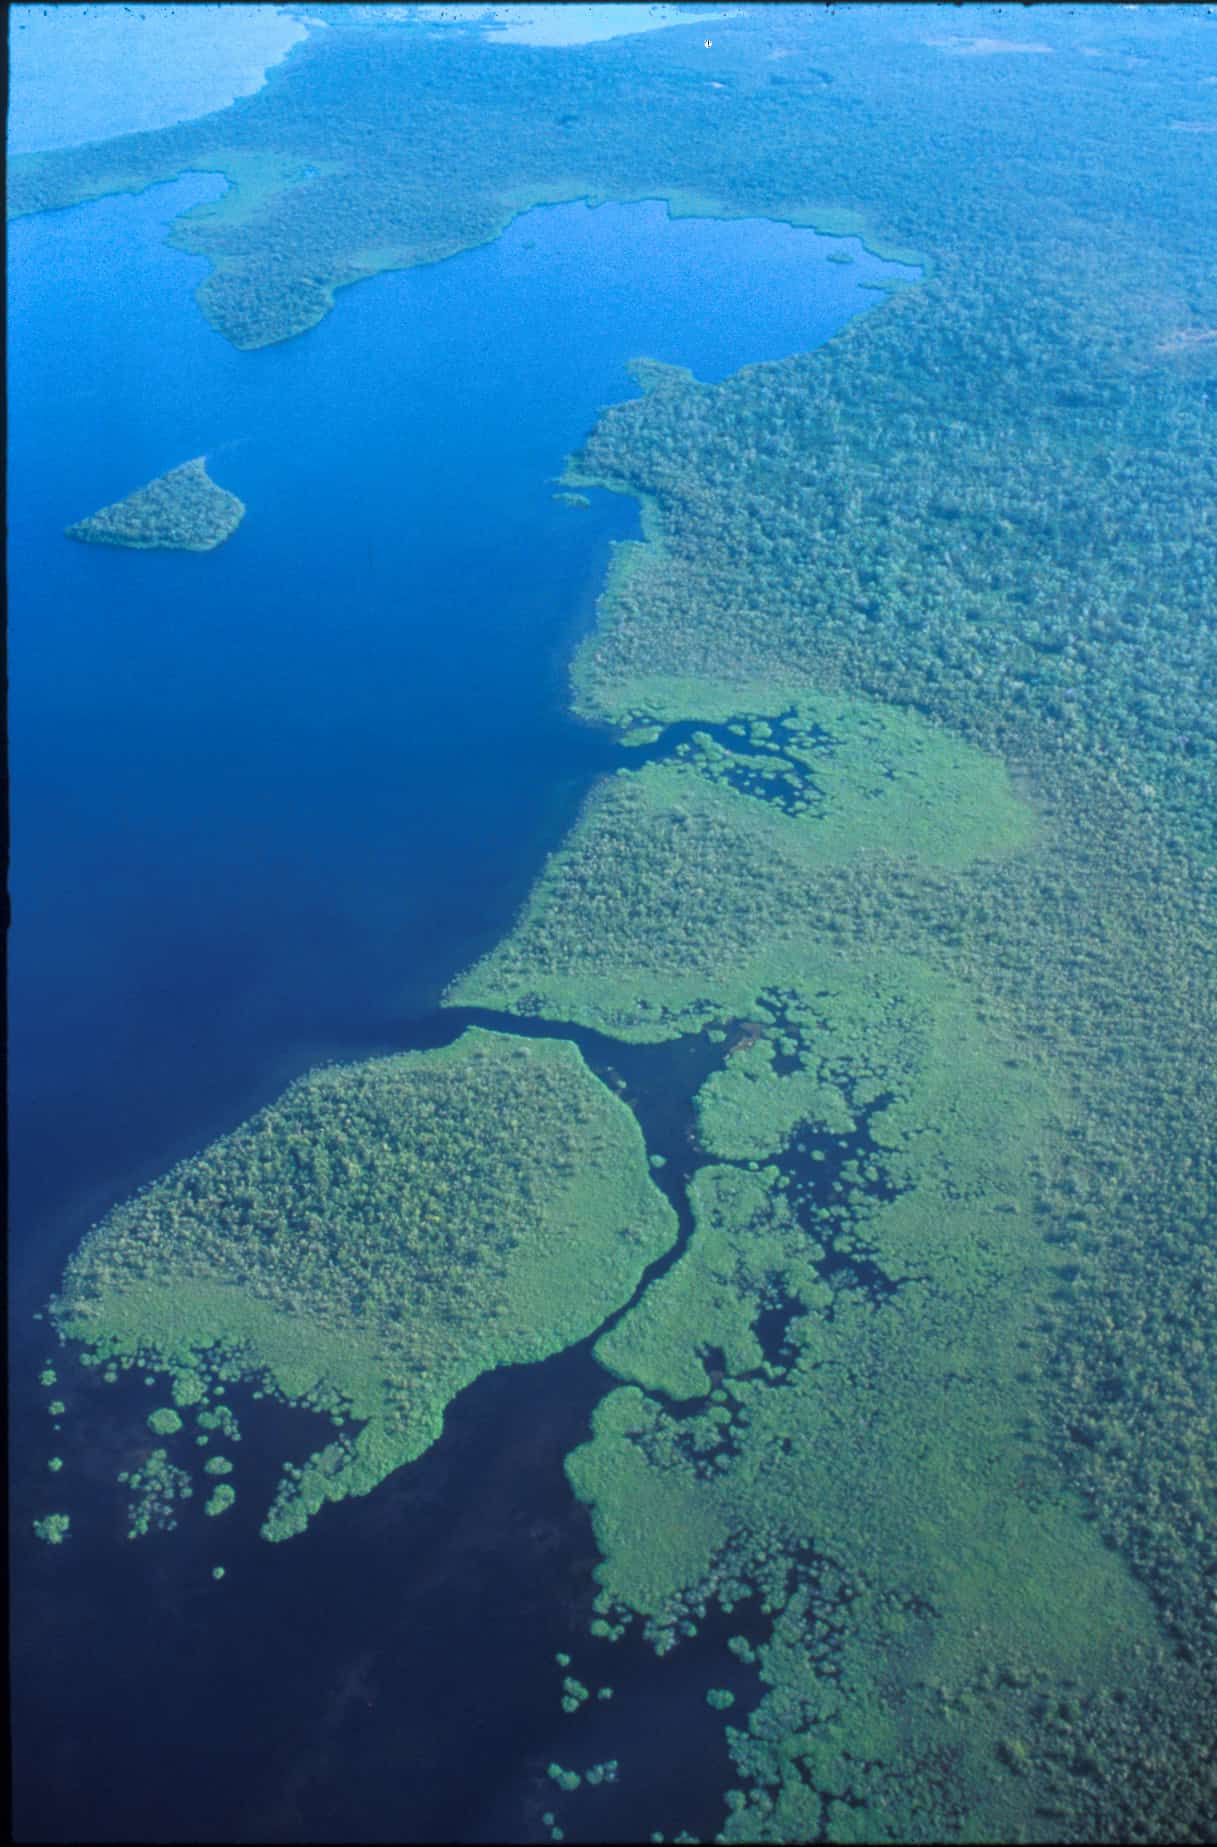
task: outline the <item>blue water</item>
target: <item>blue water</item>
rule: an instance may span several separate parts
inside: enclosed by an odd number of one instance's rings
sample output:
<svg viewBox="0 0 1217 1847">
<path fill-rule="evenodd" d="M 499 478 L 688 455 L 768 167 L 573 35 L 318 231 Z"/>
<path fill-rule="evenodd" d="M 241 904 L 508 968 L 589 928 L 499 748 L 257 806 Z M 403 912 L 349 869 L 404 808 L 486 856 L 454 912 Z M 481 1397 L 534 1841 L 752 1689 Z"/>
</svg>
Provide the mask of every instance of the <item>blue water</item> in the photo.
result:
<svg viewBox="0 0 1217 1847">
<path fill-rule="evenodd" d="M 268 1549 L 250 1528 L 223 1535 L 231 1582 L 213 1596 L 207 1531 L 125 1545 L 115 1470 L 130 1463 L 131 1428 L 90 1397 L 64 1428 L 73 1463 L 48 1492 L 45 1437 L 29 1437 L 30 1319 L 78 1237 L 109 1204 L 246 1115 L 317 1059 L 391 1048 L 458 970 L 499 936 L 596 775 L 618 759 L 612 740 L 566 714 L 566 666 L 604 578 L 611 540 L 637 533 L 634 503 L 600 493 L 586 512 L 555 504 L 552 479 L 605 405 L 635 393 L 623 362 L 647 354 L 716 380 L 747 363 L 812 347 L 881 298 L 858 285 L 893 271 L 855 246 L 852 268 L 825 260 L 840 244 L 767 222 L 670 221 L 663 205 L 543 208 L 518 219 L 493 246 L 347 291 L 325 324 L 285 346 L 240 355 L 206 327 L 190 296 L 204 266 L 162 242 L 170 219 L 223 184 L 198 175 L 145 194 L 15 223 L 9 231 L 9 453 L 12 836 L 10 975 L 11 1265 L 19 1373 L 14 1502 L 20 1538 L 16 1627 L 20 1831 L 33 1838 L 451 1838 L 460 1821 L 464 1642 L 514 1660 L 553 1624 L 559 1647 L 570 1622 L 547 1555 L 528 1553 L 518 1590 L 478 1603 L 536 1512 L 491 1517 L 480 1482 L 544 1479 L 578 1586 L 588 1584 L 587 1524 L 562 1485 L 561 1456 L 579 1434 L 536 1402 L 522 1373 L 479 1400 L 464 1465 L 445 1447 L 364 1503 L 343 1504 L 317 1538 Z M 63 527 L 198 453 L 249 508 L 233 540 L 207 556 L 134 553 L 73 545 Z M 521 1681 L 503 1723 L 504 1787 L 475 1792 L 487 1815 L 516 1815 L 515 1769 L 540 1738 Z M 55 1504 L 73 1512 L 73 1540 L 57 1554 L 28 1539 L 29 1515 Z M 449 1586 L 429 1640 L 415 1630 L 428 1572 Z M 408 1557 L 414 1603 L 398 1649 L 385 1651 Z M 392 1701 L 358 1689 L 391 1671 L 402 1683 Z"/>
<path fill-rule="evenodd" d="M 15 223 L 11 229 L 9 326 L 12 861 L 11 1015 L 14 1247 L 18 1282 L 41 1294 L 93 1213 L 242 1115 L 316 1058 L 361 1050 L 434 1002 L 444 982 L 499 935 L 611 747 L 564 713 L 566 660 L 603 580 L 609 539 L 637 531 L 634 503 L 599 494 L 589 512 L 554 503 L 551 480 L 604 405 L 635 393 L 623 362 L 638 353 L 688 365 L 704 380 L 817 343 L 878 297 L 857 285 L 891 269 L 862 254 L 850 269 L 824 260 L 838 244 L 779 224 L 670 221 L 663 205 L 543 208 L 519 218 L 493 246 L 348 290 L 328 320 L 301 340 L 241 355 L 205 325 L 190 295 L 204 264 L 163 246 L 163 226 L 224 182 L 198 175 L 145 194 Z M 235 537 L 213 555 L 144 554 L 76 546 L 62 528 L 199 452 L 249 510 Z"/>
<path fill-rule="evenodd" d="M 239 3 L 167 5 L 155 0 L 150 4 L 59 4 L 15 4 L 8 9 L 10 90 L 6 140 L 9 155 L 68 147 L 165 126 L 219 109 L 261 87 L 267 71 L 308 34 L 304 23 L 277 5 Z"/>
</svg>

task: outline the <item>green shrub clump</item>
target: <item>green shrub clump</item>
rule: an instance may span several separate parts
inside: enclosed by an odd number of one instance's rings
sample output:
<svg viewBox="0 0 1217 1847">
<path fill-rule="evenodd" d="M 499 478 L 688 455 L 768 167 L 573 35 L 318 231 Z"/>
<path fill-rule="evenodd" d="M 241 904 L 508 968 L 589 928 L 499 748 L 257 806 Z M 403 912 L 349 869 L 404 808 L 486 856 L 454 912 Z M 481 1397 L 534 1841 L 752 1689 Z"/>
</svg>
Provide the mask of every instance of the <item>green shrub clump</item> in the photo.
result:
<svg viewBox="0 0 1217 1847">
<path fill-rule="evenodd" d="M 234 533 L 246 513 L 244 505 L 236 496 L 218 487 L 207 473 L 205 458 L 199 457 L 168 472 L 153 482 L 67 529 L 67 536 L 85 543 L 141 549 L 168 549 L 200 552 L 214 549 Z"/>
</svg>

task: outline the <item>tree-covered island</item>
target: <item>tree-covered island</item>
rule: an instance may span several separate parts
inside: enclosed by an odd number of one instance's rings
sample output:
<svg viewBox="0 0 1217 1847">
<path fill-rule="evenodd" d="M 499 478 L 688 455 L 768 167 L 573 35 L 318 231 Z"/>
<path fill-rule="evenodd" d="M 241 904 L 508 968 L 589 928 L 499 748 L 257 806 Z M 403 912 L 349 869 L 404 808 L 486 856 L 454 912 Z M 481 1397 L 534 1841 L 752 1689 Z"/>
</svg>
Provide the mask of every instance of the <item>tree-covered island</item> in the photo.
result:
<svg viewBox="0 0 1217 1847">
<path fill-rule="evenodd" d="M 66 529 L 67 536 L 85 543 L 143 549 L 160 549 L 202 552 L 214 550 L 231 536 L 245 515 L 245 504 L 236 496 L 217 485 L 209 475 L 202 455 L 167 472 L 149 484 Z"/>
</svg>

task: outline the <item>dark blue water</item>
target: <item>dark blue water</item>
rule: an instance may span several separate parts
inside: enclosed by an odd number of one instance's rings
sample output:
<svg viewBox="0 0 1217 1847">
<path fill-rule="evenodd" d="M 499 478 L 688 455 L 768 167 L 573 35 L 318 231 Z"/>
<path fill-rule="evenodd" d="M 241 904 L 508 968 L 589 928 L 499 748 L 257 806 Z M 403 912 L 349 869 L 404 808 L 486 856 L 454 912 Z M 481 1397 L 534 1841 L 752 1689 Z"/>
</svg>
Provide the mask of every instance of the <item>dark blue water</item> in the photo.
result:
<svg viewBox="0 0 1217 1847">
<path fill-rule="evenodd" d="M 878 297 L 857 285 L 891 269 L 862 254 L 851 269 L 824 260 L 840 244 L 767 222 L 670 221 L 663 205 L 546 208 L 519 218 L 492 247 L 348 291 L 322 327 L 281 347 L 240 355 L 204 324 L 190 296 L 204 265 L 163 245 L 162 225 L 223 182 L 205 176 L 13 225 L 10 248 L 10 550 L 13 824 L 11 979 L 13 1193 L 17 1282 L 40 1294 L 89 1214 L 227 1124 L 319 1057 L 363 1049 L 393 1020 L 429 1006 L 445 981 L 498 936 L 609 750 L 564 713 L 566 660 L 603 580 L 609 540 L 637 530 L 633 504 L 600 494 L 589 512 L 555 504 L 550 481 L 605 404 L 635 393 L 622 362 L 638 353 L 688 365 L 705 380 L 818 343 Z M 208 556 L 102 551 L 63 540 L 63 527 L 196 453 L 250 509 L 234 539 Z"/>
<path fill-rule="evenodd" d="M 492 247 L 348 291 L 324 325 L 286 346 L 240 355 L 206 327 L 190 296 L 204 266 L 162 243 L 168 220 L 221 183 L 201 177 L 10 227 L 9 453 L 12 836 L 10 975 L 11 1260 L 16 1362 L 20 1832 L 39 1838 L 397 1837 L 451 1833 L 466 1659 L 459 1612 L 511 1659 L 550 1622 L 563 1645 L 573 1601 L 529 1616 L 526 1593 L 488 1601 L 511 1532 L 494 1524 L 424 1639 L 402 1637 L 421 1665 L 384 1709 L 341 1695 L 363 1624 L 379 1649 L 400 1561 L 448 1559 L 475 1483 L 524 1445 L 538 1471 L 520 1531 L 553 1522 L 558 1556 L 583 1596 L 595 1550 L 561 1486 L 561 1457 L 579 1431 L 541 1413 L 527 1383 L 485 1387 L 466 1464 L 443 1446 L 399 1491 L 333 1510 L 326 1535 L 272 1550 L 253 1537 L 259 1493 L 246 1495 L 245 1594 L 206 1579 L 208 1533 L 125 1545 L 114 1477 L 131 1437 L 111 1434 L 110 1393 L 83 1394 L 75 1463 L 47 1495 L 43 1442 L 26 1455 L 30 1318 L 76 1240 L 109 1204 L 246 1115 L 317 1059 L 389 1048 L 401 1020 L 427 1012 L 450 977 L 498 937 L 595 776 L 616 760 L 612 740 L 565 713 L 565 667 L 603 581 L 610 541 L 638 530 L 633 503 L 599 493 L 585 512 L 556 505 L 551 482 L 604 405 L 634 393 L 623 362 L 647 354 L 717 380 L 744 364 L 813 346 L 881 297 L 858 286 L 892 270 L 861 252 L 850 269 L 825 260 L 841 244 L 765 222 L 670 221 L 662 205 L 545 208 L 518 219 Z M 62 528 L 197 453 L 249 509 L 235 538 L 211 555 L 142 554 L 73 545 Z M 441 1658 L 454 1664 L 449 1694 L 429 1700 L 431 1796 L 392 1731 Z M 72 1507 L 74 1539 L 58 1553 L 27 1543 L 29 1508 Z M 517 1798 L 510 1776 L 474 1804 L 501 1826 Z M 543 1608 L 553 1572 L 543 1550 L 522 1569 Z M 332 1787 L 316 1793 L 318 1735 L 333 1749 Z M 307 1769 L 299 1814 L 282 1791 L 296 1757 Z M 354 1714 L 370 1766 L 350 1776 Z M 528 1756 L 509 1725 L 504 1763 Z M 214 1751 L 231 1766 L 225 1781 L 205 1772 Z M 404 1807 L 389 1800 L 399 1753 Z M 529 1693 L 517 1722 L 535 1743 Z"/>
</svg>

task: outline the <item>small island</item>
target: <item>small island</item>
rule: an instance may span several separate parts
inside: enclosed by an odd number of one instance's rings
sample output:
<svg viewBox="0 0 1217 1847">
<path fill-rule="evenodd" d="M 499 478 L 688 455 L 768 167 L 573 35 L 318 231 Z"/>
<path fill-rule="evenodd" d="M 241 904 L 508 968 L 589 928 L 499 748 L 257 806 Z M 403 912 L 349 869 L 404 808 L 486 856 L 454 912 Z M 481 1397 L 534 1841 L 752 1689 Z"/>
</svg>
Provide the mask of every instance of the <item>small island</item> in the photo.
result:
<svg viewBox="0 0 1217 1847">
<path fill-rule="evenodd" d="M 207 473 L 205 457 L 196 457 L 86 519 L 67 528 L 67 536 L 85 543 L 145 549 L 170 549 L 202 552 L 212 550 L 229 538 L 243 519 L 246 508 L 239 498 L 216 485 Z"/>
</svg>

